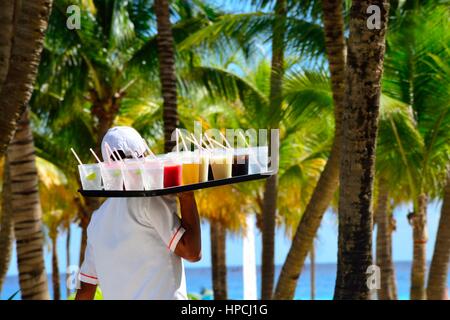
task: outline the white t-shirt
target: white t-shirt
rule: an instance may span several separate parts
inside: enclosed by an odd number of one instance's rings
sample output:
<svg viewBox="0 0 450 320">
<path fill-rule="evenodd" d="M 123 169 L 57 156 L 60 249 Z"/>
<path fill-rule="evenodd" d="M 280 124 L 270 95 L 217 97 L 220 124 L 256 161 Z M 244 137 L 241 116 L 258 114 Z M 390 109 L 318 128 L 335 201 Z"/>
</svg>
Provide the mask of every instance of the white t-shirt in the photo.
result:
<svg viewBox="0 0 450 320">
<path fill-rule="evenodd" d="M 182 259 L 174 253 L 176 247 L 185 230 L 181 226 L 180 220 L 176 214 L 177 209 L 175 199 L 168 197 L 131 198 L 109 198 L 93 215 L 87 231 L 88 237 L 84 261 L 79 274 L 79 279 L 84 282 L 99 285 L 102 291 L 104 299 L 154 299 L 158 300 L 187 299 L 184 269 Z"/>
</svg>

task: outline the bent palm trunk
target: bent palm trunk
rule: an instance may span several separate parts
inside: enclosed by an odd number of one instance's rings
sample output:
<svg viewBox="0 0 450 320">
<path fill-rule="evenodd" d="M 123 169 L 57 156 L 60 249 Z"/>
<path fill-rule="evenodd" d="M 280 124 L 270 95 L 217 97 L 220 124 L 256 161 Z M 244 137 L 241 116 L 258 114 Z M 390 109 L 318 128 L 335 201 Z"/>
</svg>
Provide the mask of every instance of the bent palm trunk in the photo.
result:
<svg viewBox="0 0 450 320">
<path fill-rule="evenodd" d="M 397 299 L 395 281 L 395 273 L 392 258 L 392 230 L 388 210 L 388 206 L 389 194 L 388 190 L 384 184 L 380 182 L 377 206 L 375 214 L 377 226 L 376 247 L 376 261 L 381 270 L 381 286 L 378 292 L 378 300 L 393 300 Z"/>
<path fill-rule="evenodd" d="M 262 274 L 261 299 L 272 299 L 273 294 L 274 278 L 275 231 L 278 190 L 278 175 L 273 175 L 266 180 L 263 203 L 263 208 L 262 253 Z M 287 10 L 286 0 L 277 0 L 275 6 L 275 14 L 276 18 L 273 25 L 272 36 L 272 56 L 270 86 L 270 107 L 269 114 L 277 114 L 281 107 L 282 103 L 282 85 L 284 70 L 284 61 L 286 21 Z M 276 119 L 270 125 L 276 128 L 280 125 Z"/>
<path fill-rule="evenodd" d="M 0 291 L 1 293 L 2 286 L 8 270 L 11 258 L 13 239 L 14 239 L 12 210 L 11 205 L 11 182 L 8 161 L 7 156 L 4 163 L 3 189 L 2 194 L 2 202 L 0 226 Z"/>
<path fill-rule="evenodd" d="M 4 154 L 8 145 L 13 137 L 17 121 L 25 106 L 31 97 L 33 90 L 33 86 L 37 72 L 44 39 L 44 34 L 47 27 L 51 6 L 52 0 L 36 0 L 32 1 L 21 1 L 19 5 L 15 5 L 14 14 L 17 18 L 9 21 L 15 21 L 13 28 L 13 37 L 12 41 L 10 59 L 8 65 L 8 72 L 4 81 L 3 85 L 0 89 L 0 156 Z M 2 39 L 4 30 L 2 28 Z M 9 0 L 6 4 L 10 4 Z"/>
<path fill-rule="evenodd" d="M 448 299 L 447 284 L 450 256 L 450 173 L 445 190 L 438 230 L 437 234 L 436 241 L 429 274 L 427 292 L 427 299 L 440 300 Z"/>
<path fill-rule="evenodd" d="M 330 156 L 319 179 L 295 233 L 289 252 L 282 268 L 274 295 L 275 299 L 293 299 L 298 280 L 324 214 L 338 187 L 341 143 L 341 121 L 345 90 L 345 46 L 343 10 L 342 0 L 323 0 L 323 16 L 325 31 L 325 39 L 330 71 L 334 105 L 335 121 L 335 137 Z"/>
<path fill-rule="evenodd" d="M 35 153 L 32 133 L 27 109 L 24 113 L 19 121 L 14 138 L 11 144 L 8 148 L 8 155 L 11 177 L 11 185 L 12 199 L 11 203 L 14 219 L 14 232 L 16 240 L 17 259 L 19 274 L 19 280 L 22 299 L 49 299 L 47 283 L 47 275 L 45 270 L 43 246 L 44 242 L 41 219 L 42 214 L 41 210 L 38 187 L 38 176 L 35 161 Z"/>
<path fill-rule="evenodd" d="M 157 21 L 157 38 L 158 56 L 160 72 L 160 78 L 163 101 L 163 117 L 164 125 L 165 147 L 165 152 L 170 152 L 175 144 L 175 141 L 172 141 L 172 134 L 175 130 L 178 124 L 177 99 L 175 64 L 174 43 L 170 19 L 169 0 L 155 0 L 154 8 L 155 10 Z"/>
<path fill-rule="evenodd" d="M 350 12 L 350 34 L 348 43 L 347 72 L 347 91 L 345 107 L 343 113 L 343 122 L 342 152 L 340 172 L 338 259 L 337 274 L 334 299 L 368 299 L 370 295 L 366 272 L 368 268 L 372 263 L 372 232 L 373 224 L 371 212 L 376 142 L 378 129 L 378 118 L 380 102 L 380 86 L 382 74 L 385 48 L 385 37 L 389 6 L 389 1 L 384 0 L 376 1 L 353 1 Z M 367 24 L 367 9 L 369 5 L 376 5 L 381 9 L 380 29 L 368 29 Z"/>
<path fill-rule="evenodd" d="M 411 277 L 411 283 L 410 296 L 411 300 L 422 300 L 426 299 L 425 281 L 426 267 L 426 243 L 428 239 L 427 232 L 427 196 L 424 194 L 420 194 L 418 200 L 418 206 L 412 216 L 413 238 L 413 259 Z"/>
<path fill-rule="evenodd" d="M 210 221 L 211 250 L 212 272 L 212 277 L 214 297 L 215 300 L 227 300 L 227 281 L 226 258 L 226 231 L 219 221 Z"/>
</svg>

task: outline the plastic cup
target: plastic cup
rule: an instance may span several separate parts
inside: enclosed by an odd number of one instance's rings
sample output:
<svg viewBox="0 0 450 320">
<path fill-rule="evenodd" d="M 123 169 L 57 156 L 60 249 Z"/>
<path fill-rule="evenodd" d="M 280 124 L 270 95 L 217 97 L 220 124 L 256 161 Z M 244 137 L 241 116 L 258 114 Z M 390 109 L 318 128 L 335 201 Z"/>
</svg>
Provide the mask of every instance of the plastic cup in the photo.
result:
<svg viewBox="0 0 450 320">
<path fill-rule="evenodd" d="M 199 178 L 199 182 L 204 182 L 208 181 L 209 177 L 209 172 L 210 164 L 209 166 L 210 160 L 210 154 L 207 152 L 200 152 L 199 155 L 200 159 Z"/>
<path fill-rule="evenodd" d="M 171 153 L 156 157 L 163 162 L 164 174 L 163 184 L 164 188 L 174 187 L 182 185 L 182 163 L 179 157 L 177 157 L 176 153 Z"/>
<path fill-rule="evenodd" d="M 263 146 L 261 147 L 252 147 L 248 148 L 249 154 L 249 174 L 257 174 L 264 173 L 268 171 L 268 146 Z"/>
<path fill-rule="evenodd" d="M 232 177 L 232 173 L 233 151 L 231 150 L 214 150 L 212 156 L 211 154 L 210 162 L 212 170 L 214 180 L 226 179 Z"/>
<path fill-rule="evenodd" d="M 99 164 L 86 164 L 84 165 L 78 165 L 79 175 L 80 173 L 80 178 L 83 190 L 101 190 L 102 188 L 102 180 L 101 169 Z"/>
<path fill-rule="evenodd" d="M 182 171 L 183 185 L 187 185 L 192 184 L 199 183 L 200 165 L 200 159 L 199 155 L 194 152 L 190 153 L 185 153 L 182 157 Z"/>
<path fill-rule="evenodd" d="M 144 190 L 143 177 L 143 165 L 142 161 L 132 160 L 126 160 L 123 168 L 124 176 L 124 180 L 125 190 Z"/>
<path fill-rule="evenodd" d="M 249 171 L 249 153 L 248 148 L 239 148 L 234 150 L 232 169 L 232 175 L 233 177 L 237 176 L 248 175 Z"/>
<path fill-rule="evenodd" d="M 145 190 L 151 190 L 162 189 L 164 186 L 164 169 L 163 162 L 159 160 L 153 159 L 149 159 L 147 158 L 143 164 L 143 184 Z"/>
<path fill-rule="evenodd" d="M 124 182 L 121 170 L 121 164 L 117 162 L 113 162 L 111 163 L 102 163 L 101 169 L 102 173 L 103 183 L 105 191 L 106 190 L 123 190 L 123 184 Z"/>
</svg>

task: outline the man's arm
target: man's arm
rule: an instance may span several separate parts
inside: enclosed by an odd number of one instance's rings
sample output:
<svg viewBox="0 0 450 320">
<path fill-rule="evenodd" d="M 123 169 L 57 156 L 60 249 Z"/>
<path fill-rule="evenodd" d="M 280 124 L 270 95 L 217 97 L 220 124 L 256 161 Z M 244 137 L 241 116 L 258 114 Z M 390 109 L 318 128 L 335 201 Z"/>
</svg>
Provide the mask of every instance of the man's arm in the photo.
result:
<svg viewBox="0 0 450 320">
<path fill-rule="evenodd" d="M 75 300 L 93 300 L 95 296 L 97 285 L 95 285 L 87 283 L 80 281 L 80 289 L 78 289 L 76 295 Z"/>
<path fill-rule="evenodd" d="M 191 262 L 198 262 L 201 258 L 201 238 L 200 221 L 193 191 L 177 194 L 180 202 L 181 216 L 181 224 L 185 231 L 178 243 L 175 249 L 175 254 Z"/>
</svg>

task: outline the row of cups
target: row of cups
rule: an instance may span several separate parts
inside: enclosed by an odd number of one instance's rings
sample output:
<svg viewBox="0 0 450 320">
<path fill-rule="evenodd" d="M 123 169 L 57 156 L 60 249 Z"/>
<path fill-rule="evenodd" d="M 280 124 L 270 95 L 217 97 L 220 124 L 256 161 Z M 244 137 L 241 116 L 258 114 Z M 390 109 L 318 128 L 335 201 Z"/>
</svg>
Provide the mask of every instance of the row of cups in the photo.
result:
<svg viewBox="0 0 450 320">
<path fill-rule="evenodd" d="M 95 164 L 83 164 L 78 166 L 82 186 L 83 190 L 154 190 L 209 181 L 222 179 L 251 174 L 264 173 L 268 171 L 268 146 L 254 147 L 230 149 L 220 149 L 174 152 L 157 156 L 138 159 L 127 159 L 123 161 L 109 162 L 103 162 Z"/>
</svg>

